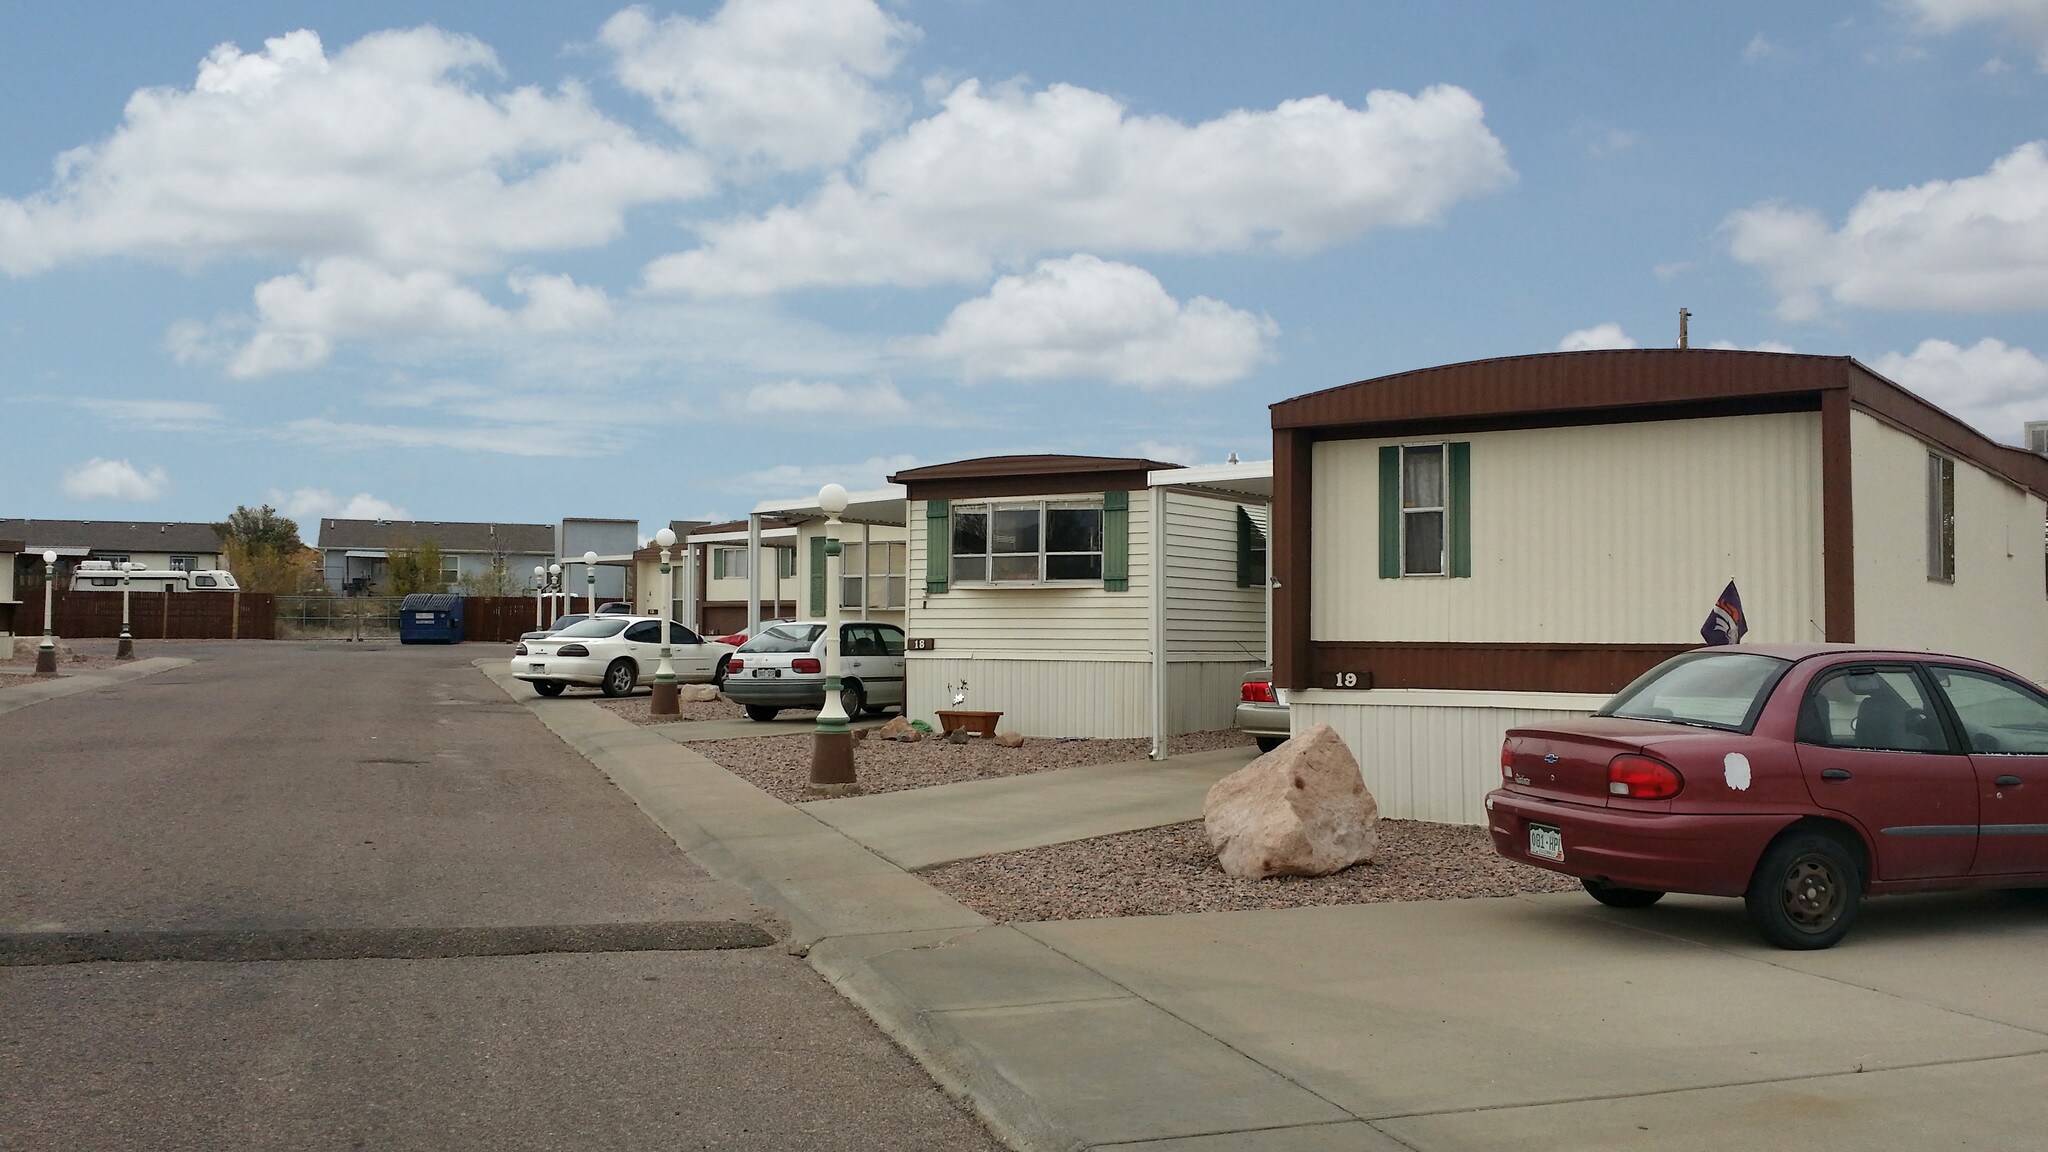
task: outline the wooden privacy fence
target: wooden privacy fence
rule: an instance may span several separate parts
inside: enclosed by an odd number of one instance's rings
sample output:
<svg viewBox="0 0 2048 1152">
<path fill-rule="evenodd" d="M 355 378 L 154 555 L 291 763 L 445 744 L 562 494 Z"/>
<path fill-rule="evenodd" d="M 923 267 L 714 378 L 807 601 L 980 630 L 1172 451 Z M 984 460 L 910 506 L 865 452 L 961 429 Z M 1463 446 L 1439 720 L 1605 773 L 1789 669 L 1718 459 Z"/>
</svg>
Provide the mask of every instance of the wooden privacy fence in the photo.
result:
<svg viewBox="0 0 2048 1152">
<path fill-rule="evenodd" d="M 139 639 L 275 639 L 275 598 L 269 594 L 165 592 L 129 593 L 130 634 Z M 62 638 L 112 638 L 120 635 L 122 619 L 122 596 L 117 592 L 56 590 L 52 603 L 53 633 Z M 35 594 L 16 609 L 15 624 L 18 635 L 41 635 L 43 598 Z"/>
<path fill-rule="evenodd" d="M 464 597 L 464 640 L 469 641 L 509 643 L 517 641 L 521 634 L 535 629 L 536 599 L 530 595 L 504 597 Z M 542 603 L 542 619 L 549 622 L 562 613 L 559 599 Z M 583 599 L 575 600 L 575 612 L 583 612 Z"/>
</svg>

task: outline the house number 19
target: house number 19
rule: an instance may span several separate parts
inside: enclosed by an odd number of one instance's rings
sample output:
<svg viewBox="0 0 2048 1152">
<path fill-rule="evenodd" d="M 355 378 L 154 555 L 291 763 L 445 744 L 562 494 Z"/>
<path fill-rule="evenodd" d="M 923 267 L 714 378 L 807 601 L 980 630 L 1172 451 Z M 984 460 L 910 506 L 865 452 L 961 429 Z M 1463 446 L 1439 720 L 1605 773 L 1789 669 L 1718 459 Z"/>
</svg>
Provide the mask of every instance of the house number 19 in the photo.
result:
<svg viewBox="0 0 2048 1152">
<path fill-rule="evenodd" d="M 1336 672 L 1335 676 L 1336 686 L 1340 688 L 1347 688 L 1356 687 L 1358 680 L 1358 674 L 1354 672 Z"/>
</svg>

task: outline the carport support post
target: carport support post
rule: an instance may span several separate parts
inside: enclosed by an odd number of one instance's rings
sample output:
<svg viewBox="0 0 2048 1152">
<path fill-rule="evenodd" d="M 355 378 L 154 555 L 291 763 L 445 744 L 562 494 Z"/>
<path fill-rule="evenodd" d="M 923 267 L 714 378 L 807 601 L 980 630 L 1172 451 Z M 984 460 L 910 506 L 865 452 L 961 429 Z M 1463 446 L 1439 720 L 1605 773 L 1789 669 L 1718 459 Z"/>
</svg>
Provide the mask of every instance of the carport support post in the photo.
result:
<svg viewBox="0 0 2048 1152">
<path fill-rule="evenodd" d="M 838 516 L 848 505 L 848 492 L 838 484 L 827 484 L 819 492 L 818 506 L 826 515 L 824 552 L 826 559 L 826 630 L 824 650 L 825 694 L 815 730 L 813 758 L 807 792 L 816 795 L 845 795 L 857 791 L 853 757 L 853 742 L 841 696 L 841 674 L 839 590 L 841 559 Z"/>
<path fill-rule="evenodd" d="M 38 649 L 34 675 L 40 677 L 57 676 L 56 655 L 52 631 L 55 567 L 57 556 L 55 550 L 45 550 L 42 555 L 45 565 L 45 607 L 43 637 Z"/>
<path fill-rule="evenodd" d="M 670 616 L 674 593 L 671 559 L 675 535 L 670 528 L 664 527 L 655 534 L 655 542 L 660 546 L 662 597 L 657 607 L 662 641 L 650 709 L 653 715 L 677 715 L 679 711 L 679 694 L 672 662 L 672 642 Z"/>
<path fill-rule="evenodd" d="M 134 660 L 134 656 L 130 617 L 130 604 L 131 574 L 136 565 L 124 560 L 121 564 L 122 614 L 122 622 L 117 649 L 117 660 Z"/>
</svg>

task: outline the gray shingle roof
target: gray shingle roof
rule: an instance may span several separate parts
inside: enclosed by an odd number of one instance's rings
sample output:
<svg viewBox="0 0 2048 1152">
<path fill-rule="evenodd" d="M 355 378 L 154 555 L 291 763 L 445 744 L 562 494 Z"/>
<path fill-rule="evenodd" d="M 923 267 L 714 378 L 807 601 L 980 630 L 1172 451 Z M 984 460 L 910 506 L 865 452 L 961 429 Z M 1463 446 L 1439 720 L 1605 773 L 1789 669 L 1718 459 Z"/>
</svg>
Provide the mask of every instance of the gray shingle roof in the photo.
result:
<svg viewBox="0 0 2048 1152">
<path fill-rule="evenodd" d="M 219 553 L 224 545 L 213 525 L 204 523 L 22 519 L 0 519 L 0 538 L 19 539 L 32 551 L 44 548 L 84 548 L 108 552 Z"/>
<path fill-rule="evenodd" d="M 388 549 L 415 546 L 432 540 L 445 552 L 500 553 L 544 556 L 553 554 L 555 529 L 552 525 L 430 521 L 322 519 L 317 522 L 319 549 Z"/>
</svg>

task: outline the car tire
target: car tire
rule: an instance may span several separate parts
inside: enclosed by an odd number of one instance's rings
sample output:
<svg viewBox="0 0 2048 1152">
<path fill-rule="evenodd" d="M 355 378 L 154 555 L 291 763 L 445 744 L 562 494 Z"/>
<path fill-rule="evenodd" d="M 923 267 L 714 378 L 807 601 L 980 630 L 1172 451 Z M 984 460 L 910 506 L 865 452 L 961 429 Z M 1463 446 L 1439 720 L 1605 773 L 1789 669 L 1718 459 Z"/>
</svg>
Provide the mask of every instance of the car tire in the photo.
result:
<svg viewBox="0 0 2048 1152">
<path fill-rule="evenodd" d="M 1809 828 L 1789 830 L 1774 841 L 1761 857 L 1744 900 L 1751 921 L 1768 943 L 1789 950 L 1814 950 L 1832 947 L 1849 931 L 1860 905 L 1863 878 L 1856 856 L 1837 836 Z"/>
<path fill-rule="evenodd" d="M 719 660 L 715 669 L 712 683 L 722 691 L 723 685 L 727 679 L 730 657 L 724 657 Z"/>
<path fill-rule="evenodd" d="M 850 719 L 858 718 L 866 708 L 865 690 L 857 680 L 849 680 L 842 683 L 840 694 L 840 702 L 845 715 Z"/>
<path fill-rule="evenodd" d="M 556 697 L 562 695 L 566 687 L 564 682 L 548 680 L 532 682 L 534 689 L 538 695 L 545 697 Z"/>
<path fill-rule="evenodd" d="M 748 704 L 744 706 L 746 717 L 752 721 L 763 722 L 772 721 L 779 713 L 780 709 L 774 706 L 766 705 Z"/>
<path fill-rule="evenodd" d="M 622 657 L 613 661 L 607 668 L 601 683 L 601 691 L 605 696 L 614 698 L 628 695 L 637 683 L 637 667 L 631 658 Z"/>
<path fill-rule="evenodd" d="M 1663 898 L 1664 891 L 1624 887 L 1592 879 L 1582 879 L 1582 884 L 1586 892 L 1597 901 L 1609 907 L 1625 909 L 1636 909 L 1649 907 Z"/>
<path fill-rule="evenodd" d="M 1285 743 L 1287 737 L 1261 736 L 1255 738 L 1256 746 L 1262 754 L 1273 751 Z"/>
</svg>

